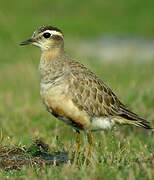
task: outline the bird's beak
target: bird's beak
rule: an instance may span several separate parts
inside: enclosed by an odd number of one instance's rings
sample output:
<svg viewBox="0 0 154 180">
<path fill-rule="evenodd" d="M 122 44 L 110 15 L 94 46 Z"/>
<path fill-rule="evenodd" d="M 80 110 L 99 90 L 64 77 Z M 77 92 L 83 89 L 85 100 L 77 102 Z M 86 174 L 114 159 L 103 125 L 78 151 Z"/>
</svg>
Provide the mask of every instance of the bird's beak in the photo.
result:
<svg viewBox="0 0 154 180">
<path fill-rule="evenodd" d="M 21 46 L 31 44 L 34 42 L 35 42 L 35 40 L 31 38 L 25 41 L 20 43 Z"/>
</svg>

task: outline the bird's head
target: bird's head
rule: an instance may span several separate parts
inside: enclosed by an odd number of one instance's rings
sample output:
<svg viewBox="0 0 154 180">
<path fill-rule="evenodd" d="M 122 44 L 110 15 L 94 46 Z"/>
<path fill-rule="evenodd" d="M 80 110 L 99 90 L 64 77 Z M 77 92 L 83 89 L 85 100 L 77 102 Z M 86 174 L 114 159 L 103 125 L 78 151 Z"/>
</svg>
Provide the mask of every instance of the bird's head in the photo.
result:
<svg viewBox="0 0 154 180">
<path fill-rule="evenodd" d="M 62 31 L 56 27 L 52 26 L 42 26 L 38 28 L 33 34 L 31 38 L 25 41 L 20 43 L 20 45 L 25 45 L 32 44 L 41 48 L 42 51 L 51 50 L 55 48 L 63 48 L 64 44 L 63 35 Z"/>
</svg>

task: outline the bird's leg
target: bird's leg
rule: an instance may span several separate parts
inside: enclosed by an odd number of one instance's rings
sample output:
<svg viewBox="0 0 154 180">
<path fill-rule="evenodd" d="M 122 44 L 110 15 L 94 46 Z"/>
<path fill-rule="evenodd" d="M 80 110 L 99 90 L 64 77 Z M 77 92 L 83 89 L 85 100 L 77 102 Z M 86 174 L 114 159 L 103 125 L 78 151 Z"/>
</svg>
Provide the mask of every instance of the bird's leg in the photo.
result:
<svg viewBox="0 0 154 180">
<path fill-rule="evenodd" d="M 86 165 L 86 163 L 91 150 L 91 147 L 93 143 L 93 137 L 91 133 L 89 131 L 87 135 L 88 141 L 88 146 L 85 156 L 85 158 L 83 166 L 84 168 Z"/>
<path fill-rule="evenodd" d="M 81 142 L 81 136 L 79 131 L 77 129 L 76 133 L 77 131 L 77 139 L 76 144 L 77 142 L 76 147 L 74 161 L 73 165 L 74 163 L 74 165 L 77 164 L 77 161 L 80 150 Z"/>
</svg>

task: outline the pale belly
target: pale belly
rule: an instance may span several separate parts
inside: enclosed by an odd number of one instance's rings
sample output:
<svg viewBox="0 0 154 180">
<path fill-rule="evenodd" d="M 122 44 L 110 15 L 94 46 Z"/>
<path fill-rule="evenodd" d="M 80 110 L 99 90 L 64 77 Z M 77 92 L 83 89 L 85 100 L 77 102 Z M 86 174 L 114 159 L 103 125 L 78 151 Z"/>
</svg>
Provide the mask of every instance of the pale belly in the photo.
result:
<svg viewBox="0 0 154 180">
<path fill-rule="evenodd" d="M 87 112 L 83 110 L 81 110 L 73 103 L 72 99 L 69 95 L 68 92 L 68 88 L 66 84 L 61 84 L 53 87 L 52 88 L 48 86 L 44 87 L 42 85 L 41 91 L 41 95 L 44 103 L 48 111 L 49 112 L 57 118 L 61 120 L 67 124 L 72 126 L 77 129 L 82 130 L 96 131 L 101 130 L 106 130 L 111 129 L 114 124 L 114 120 L 106 117 L 89 117 Z"/>
<path fill-rule="evenodd" d="M 96 117 L 94 118 L 93 118 L 92 122 L 90 123 L 92 123 L 91 127 L 92 127 L 91 131 L 97 131 L 101 130 L 99 131 L 104 130 L 109 130 L 114 126 L 115 122 L 115 120 L 111 118 L 105 117 L 106 118 L 102 117 L 98 117 L 100 118 Z"/>
</svg>

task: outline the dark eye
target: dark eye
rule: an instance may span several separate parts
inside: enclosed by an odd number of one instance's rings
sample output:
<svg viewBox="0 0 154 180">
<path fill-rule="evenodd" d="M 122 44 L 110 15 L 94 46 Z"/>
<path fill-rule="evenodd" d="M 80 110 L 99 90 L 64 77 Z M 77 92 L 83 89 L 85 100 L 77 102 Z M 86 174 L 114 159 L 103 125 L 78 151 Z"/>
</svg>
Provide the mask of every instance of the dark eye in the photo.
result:
<svg viewBox="0 0 154 180">
<path fill-rule="evenodd" d="M 48 38 L 52 35 L 49 33 L 45 33 L 43 34 L 44 38 Z"/>
</svg>

